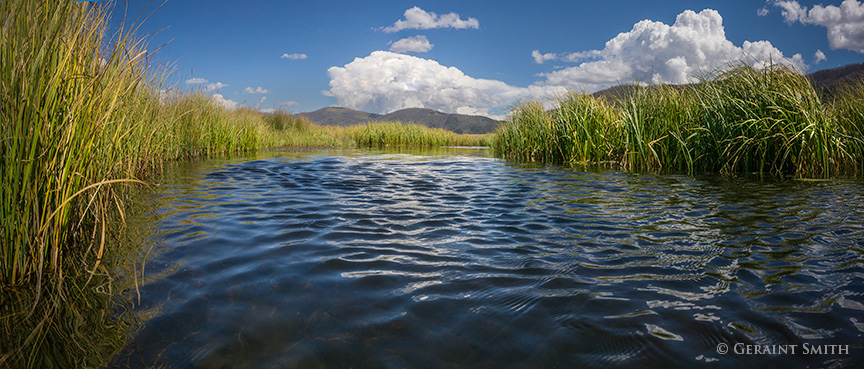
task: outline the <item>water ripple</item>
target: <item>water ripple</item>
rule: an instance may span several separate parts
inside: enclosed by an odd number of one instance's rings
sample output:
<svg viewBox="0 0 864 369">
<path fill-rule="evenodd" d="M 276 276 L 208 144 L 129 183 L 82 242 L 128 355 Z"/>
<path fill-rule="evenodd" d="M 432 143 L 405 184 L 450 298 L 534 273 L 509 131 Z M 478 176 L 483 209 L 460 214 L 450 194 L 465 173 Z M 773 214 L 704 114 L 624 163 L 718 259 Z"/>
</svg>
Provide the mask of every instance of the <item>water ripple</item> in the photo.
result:
<svg viewBox="0 0 864 369">
<path fill-rule="evenodd" d="M 346 154 L 297 154 L 280 157 L 210 163 L 182 171 L 152 199 L 162 205 L 156 214 L 163 251 L 147 264 L 154 276 L 142 289 L 142 311 L 162 311 L 138 331 L 113 366 L 227 367 L 632 367 L 691 367 L 707 363 L 722 366 L 855 366 L 864 364 L 864 209 L 864 189 L 860 181 L 802 182 L 742 178 L 667 176 L 614 172 L 580 172 L 565 168 L 518 166 L 472 153 L 458 152 L 427 156 L 358 152 Z M 716 348 L 719 343 L 773 345 L 851 345 L 846 355 L 777 356 L 719 355 Z"/>
</svg>

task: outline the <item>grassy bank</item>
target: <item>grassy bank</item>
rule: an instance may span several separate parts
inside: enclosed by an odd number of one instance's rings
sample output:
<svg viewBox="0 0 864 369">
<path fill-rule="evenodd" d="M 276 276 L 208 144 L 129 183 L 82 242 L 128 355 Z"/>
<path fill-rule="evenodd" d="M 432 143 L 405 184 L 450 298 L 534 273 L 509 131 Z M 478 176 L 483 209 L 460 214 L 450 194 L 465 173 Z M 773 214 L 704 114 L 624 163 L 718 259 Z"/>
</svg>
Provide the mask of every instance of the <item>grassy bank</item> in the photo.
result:
<svg viewBox="0 0 864 369">
<path fill-rule="evenodd" d="M 0 241 L 0 367 L 91 367 L 109 354 L 112 347 L 102 347 L 103 343 L 81 341 L 95 337 L 97 327 L 124 326 L 108 314 L 115 306 L 105 287 L 122 263 L 107 263 L 120 238 L 129 187 L 159 170 L 163 161 L 230 151 L 245 151 L 276 144 L 277 136 L 268 129 L 262 115 L 252 111 L 226 111 L 204 96 L 193 92 L 167 97 L 160 87 L 162 71 L 150 67 L 143 40 L 135 37 L 130 26 L 109 34 L 105 10 L 97 3 L 50 1 L 0 1 L 3 23 L 0 45 L 0 115 L 3 136 L 0 142 Z"/>
<path fill-rule="evenodd" d="M 126 270 L 137 270 L 134 260 L 124 257 L 138 253 L 125 237 L 124 221 L 130 200 L 130 190 L 161 171 L 164 161 L 254 150 L 281 145 L 312 146 L 475 145 L 481 139 L 418 126 L 387 123 L 345 128 L 323 127 L 287 113 L 264 114 L 248 109 L 226 109 L 198 91 L 169 92 L 162 84 L 166 70 L 149 65 L 145 40 L 134 35 L 134 25 L 107 26 L 109 2 L 39 1 L 11 0 L 0 2 L 2 25 L 0 40 L 0 118 L 2 137 L 0 141 L 0 340 L 0 367 L 88 367 L 101 365 L 122 343 L 131 321 L 114 316 L 124 301 L 113 298 L 115 292 L 134 283 L 117 279 Z"/>
<path fill-rule="evenodd" d="M 323 126 L 315 124 L 305 117 L 282 112 L 276 112 L 265 117 L 269 128 L 276 132 L 282 145 L 289 146 L 371 147 L 432 146 L 487 146 L 492 135 L 460 134 L 441 129 L 427 127 L 422 125 L 397 122 L 372 122 L 364 124 L 346 127 L 332 126 Z"/>
<path fill-rule="evenodd" d="M 584 94 L 573 93 L 558 100 L 556 107 L 548 111 L 538 102 L 524 103 L 513 110 L 510 120 L 499 128 L 492 145 L 497 154 L 514 160 L 562 163 L 602 164 L 624 169 L 687 173 L 719 172 L 724 173 L 754 172 L 792 175 L 796 177 L 820 178 L 860 173 L 864 157 L 862 108 L 864 84 L 853 85 L 832 103 L 824 103 L 805 76 L 780 63 L 763 69 L 741 65 L 711 77 L 703 83 L 684 86 L 656 86 L 630 89 L 626 96 L 609 101 Z"/>
</svg>

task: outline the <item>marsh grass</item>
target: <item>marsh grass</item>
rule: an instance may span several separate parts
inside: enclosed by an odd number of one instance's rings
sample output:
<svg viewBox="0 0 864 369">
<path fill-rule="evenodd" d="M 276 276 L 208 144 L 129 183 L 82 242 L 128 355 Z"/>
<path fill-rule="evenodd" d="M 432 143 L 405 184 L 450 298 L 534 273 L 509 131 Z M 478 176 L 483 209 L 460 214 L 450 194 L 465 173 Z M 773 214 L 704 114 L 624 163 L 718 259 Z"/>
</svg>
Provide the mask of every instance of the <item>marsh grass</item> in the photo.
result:
<svg viewBox="0 0 864 369">
<path fill-rule="evenodd" d="M 629 89 L 626 94 L 607 105 L 605 101 L 586 94 L 571 94 L 557 102 L 557 107 L 547 112 L 538 101 L 523 103 L 513 110 L 509 121 L 500 126 L 492 146 L 498 155 L 519 160 L 561 163 L 614 163 L 623 169 L 686 173 L 720 172 L 729 174 L 750 172 L 811 178 L 822 178 L 859 172 L 862 164 L 862 102 L 864 98 L 864 83 L 851 86 L 834 104 L 825 105 L 805 76 L 782 63 L 758 69 L 741 63 L 706 78 L 703 83 L 684 86 L 657 86 Z"/>
<path fill-rule="evenodd" d="M 105 293 L 104 286 L 118 275 L 106 261 L 119 241 L 115 235 L 123 228 L 131 185 L 140 185 L 146 177 L 159 170 L 163 161 L 225 152 L 251 150 L 277 142 L 260 113 L 245 110 L 227 111 L 199 93 L 189 93 L 167 98 L 160 93 L 162 71 L 149 67 L 145 41 L 134 36 L 132 26 L 120 25 L 115 32 L 108 34 L 106 3 L 90 3 L 61 0 L 32 1 L 12 0 L 0 2 L 3 25 L 0 35 L 0 123 L 3 127 L 0 148 L 0 310 L 0 367 L 91 367 L 111 352 L 113 344 L 108 341 L 94 341 L 98 327 L 126 327 L 121 321 L 112 320 L 111 293 Z"/>
<path fill-rule="evenodd" d="M 344 135 L 360 147 L 420 146 L 482 146 L 484 135 L 464 134 L 458 134 L 451 131 L 414 124 L 395 122 L 371 122 L 369 123 L 345 128 Z"/>
<path fill-rule="evenodd" d="M 845 152 L 851 159 L 849 164 L 855 167 L 859 173 L 864 173 L 864 79 L 860 79 L 847 85 L 840 90 L 827 105 L 827 110 L 831 117 L 837 124 L 837 134 L 845 145 L 843 148 Z"/>
</svg>

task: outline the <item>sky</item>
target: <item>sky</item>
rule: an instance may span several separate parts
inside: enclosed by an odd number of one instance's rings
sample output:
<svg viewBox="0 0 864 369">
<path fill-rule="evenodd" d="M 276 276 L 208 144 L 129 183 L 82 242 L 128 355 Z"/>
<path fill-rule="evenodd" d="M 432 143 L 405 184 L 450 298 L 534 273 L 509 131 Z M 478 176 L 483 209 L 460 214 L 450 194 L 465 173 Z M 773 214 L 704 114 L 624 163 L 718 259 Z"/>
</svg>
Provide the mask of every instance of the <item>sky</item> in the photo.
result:
<svg viewBox="0 0 864 369">
<path fill-rule="evenodd" d="M 165 83 L 175 89 L 199 89 L 229 108 L 245 106 L 267 112 L 279 109 L 297 113 L 335 106 L 382 114 L 409 107 L 428 108 L 449 113 L 476 114 L 501 119 L 519 101 L 537 100 L 549 103 L 571 90 L 592 92 L 623 83 L 689 83 L 739 60 L 758 67 L 771 62 L 790 64 L 806 72 L 864 62 L 864 0 L 798 1 L 761 0 L 652 2 L 629 0 L 580 1 L 340 1 L 132 0 L 115 2 L 112 24 L 140 19 L 137 34 L 147 38 L 152 63 L 171 67 Z"/>
</svg>

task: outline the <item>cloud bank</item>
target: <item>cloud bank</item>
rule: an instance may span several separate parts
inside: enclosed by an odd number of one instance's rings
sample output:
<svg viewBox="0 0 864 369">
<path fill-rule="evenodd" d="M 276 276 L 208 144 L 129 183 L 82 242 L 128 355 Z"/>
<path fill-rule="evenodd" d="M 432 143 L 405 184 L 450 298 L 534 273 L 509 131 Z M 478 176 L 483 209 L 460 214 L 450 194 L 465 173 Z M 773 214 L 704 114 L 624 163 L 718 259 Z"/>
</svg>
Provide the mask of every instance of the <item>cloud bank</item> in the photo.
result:
<svg viewBox="0 0 864 369">
<path fill-rule="evenodd" d="M 788 58 L 768 41 L 743 42 L 739 47 L 726 38 L 722 17 L 716 10 L 707 9 L 698 13 L 688 10 L 680 13 L 673 25 L 647 20 L 636 23 L 630 31 L 623 32 L 607 42 L 603 49 L 564 53 L 541 53 L 538 49 L 531 52 L 534 62 L 540 64 L 550 61 L 577 63 L 577 65 L 539 75 L 540 79 L 528 87 L 511 86 L 502 81 L 474 78 L 453 67 L 444 66 L 433 60 L 385 51 L 376 51 L 343 66 L 329 68 L 330 88 L 325 94 L 336 98 L 337 105 L 377 113 L 388 113 L 402 108 L 419 107 L 451 113 L 474 114 L 500 118 L 508 107 L 524 99 L 548 101 L 560 96 L 567 90 L 585 90 L 592 92 L 618 84 L 638 82 L 651 83 L 685 83 L 696 82 L 700 76 L 741 60 L 758 67 L 771 63 L 787 63 L 802 69 L 805 65 L 800 53 Z"/>
<path fill-rule="evenodd" d="M 369 56 L 356 59 L 343 67 L 331 67 L 328 71 L 330 78 L 330 89 L 327 94 L 336 98 L 337 105 L 370 112 L 387 113 L 400 109 L 414 107 L 427 108 L 449 113 L 472 114 L 501 118 L 502 110 L 520 99 L 548 99 L 564 92 L 562 88 L 537 85 L 523 88 L 511 86 L 501 81 L 475 78 L 466 75 L 457 68 L 444 66 L 433 60 L 384 51 L 374 51 Z"/>
<path fill-rule="evenodd" d="M 720 14 L 713 9 L 706 9 L 698 13 L 687 10 L 678 15 L 673 25 L 647 20 L 636 23 L 630 31 L 621 33 L 607 42 L 602 50 L 593 50 L 567 54 L 542 54 L 538 51 L 531 53 L 537 63 L 549 60 L 578 61 L 585 59 L 596 59 L 576 66 L 540 75 L 546 79 L 545 84 L 594 91 L 622 83 L 638 82 L 653 83 L 695 83 L 699 76 L 732 62 L 743 59 L 754 66 L 763 66 L 772 61 L 792 64 L 799 68 L 804 68 L 803 58 L 798 53 L 789 60 L 768 41 L 744 41 L 740 48 L 727 39 Z"/>
<path fill-rule="evenodd" d="M 424 35 L 414 36 L 415 37 L 404 38 L 393 43 L 390 48 L 391 51 L 403 53 L 406 52 L 428 52 L 433 48 L 434 44 L 431 44 Z"/>
<path fill-rule="evenodd" d="M 830 5 L 826 6 L 816 5 L 809 9 L 801 5 L 796 1 L 774 1 L 774 5 L 781 9 L 781 13 L 787 23 L 799 22 L 803 24 L 819 25 L 827 28 L 829 45 L 832 50 L 839 49 L 847 49 L 860 53 L 864 53 L 864 1 L 860 2 L 856 0 L 845 0 L 838 6 Z"/>
<path fill-rule="evenodd" d="M 440 16 L 433 12 L 427 12 L 420 8 L 415 6 L 415 7 L 408 9 L 404 12 L 405 19 L 396 21 L 392 26 L 380 28 L 387 33 L 392 33 L 407 29 L 420 29 L 422 30 L 440 28 L 446 28 L 465 29 L 470 28 L 479 29 L 479 21 L 475 18 L 469 18 L 466 20 L 461 19 L 457 13 L 451 13 L 440 15 Z"/>
</svg>

